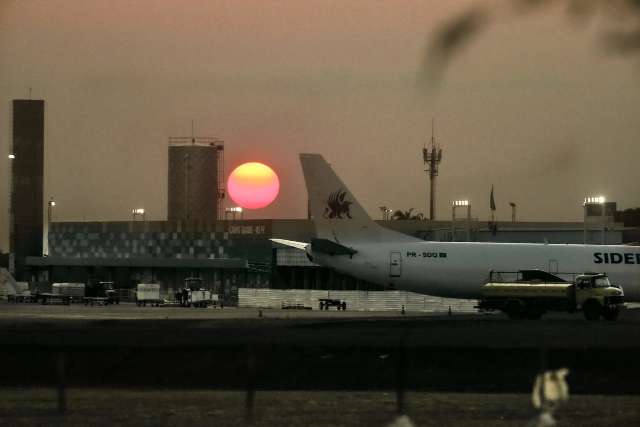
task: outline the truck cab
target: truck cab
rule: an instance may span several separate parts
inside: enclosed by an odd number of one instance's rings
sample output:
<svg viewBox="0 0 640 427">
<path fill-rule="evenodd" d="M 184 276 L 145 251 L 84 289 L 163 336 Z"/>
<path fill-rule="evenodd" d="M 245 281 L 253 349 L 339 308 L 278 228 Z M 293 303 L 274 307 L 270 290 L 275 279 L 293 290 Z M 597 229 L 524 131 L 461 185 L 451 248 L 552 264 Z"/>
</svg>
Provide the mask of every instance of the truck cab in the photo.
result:
<svg viewBox="0 0 640 427">
<path fill-rule="evenodd" d="M 579 275 L 575 279 L 575 292 L 576 306 L 581 309 L 588 320 L 596 320 L 601 316 L 608 320 L 615 320 L 624 306 L 624 291 L 619 287 L 611 284 L 607 275 L 598 273 L 587 273 Z"/>
</svg>

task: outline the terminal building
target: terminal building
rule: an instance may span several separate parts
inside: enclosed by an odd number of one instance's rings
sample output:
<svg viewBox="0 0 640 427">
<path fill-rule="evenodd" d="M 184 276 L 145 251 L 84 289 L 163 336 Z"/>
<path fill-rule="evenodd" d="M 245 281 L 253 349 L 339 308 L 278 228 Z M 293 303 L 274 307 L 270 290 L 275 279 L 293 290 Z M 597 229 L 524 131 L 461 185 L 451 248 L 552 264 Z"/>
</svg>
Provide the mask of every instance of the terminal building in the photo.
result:
<svg viewBox="0 0 640 427">
<path fill-rule="evenodd" d="M 382 290 L 379 286 L 343 275 L 310 262 L 302 251 L 273 244 L 269 239 L 273 237 L 308 242 L 313 236 L 313 223 L 308 219 L 275 220 L 224 220 L 211 222 L 153 221 L 89 222 L 57 222 L 52 224 L 49 235 L 49 257 L 27 257 L 26 265 L 31 283 L 70 282 L 86 282 L 91 279 L 114 281 L 117 288 L 134 288 L 137 283 L 160 283 L 165 292 L 170 293 L 180 288 L 186 277 L 201 277 L 206 286 L 232 301 L 240 287 L 293 289 Z M 532 222 L 499 222 L 497 227 L 472 223 L 470 229 L 459 225 L 453 228 L 451 221 L 392 220 L 378 222 L 383 226 L 429 241 L 478 241 L 556 243 L 582 243 L 585 235 L 589 243 L 617 244 L 637 240 L 637 229 L 626 228 L 617 223 L 608 223 L 604 228 L 598 222 L 588 225 L 586 234 L 583 222 L 570 223 Z"/>
</svg>

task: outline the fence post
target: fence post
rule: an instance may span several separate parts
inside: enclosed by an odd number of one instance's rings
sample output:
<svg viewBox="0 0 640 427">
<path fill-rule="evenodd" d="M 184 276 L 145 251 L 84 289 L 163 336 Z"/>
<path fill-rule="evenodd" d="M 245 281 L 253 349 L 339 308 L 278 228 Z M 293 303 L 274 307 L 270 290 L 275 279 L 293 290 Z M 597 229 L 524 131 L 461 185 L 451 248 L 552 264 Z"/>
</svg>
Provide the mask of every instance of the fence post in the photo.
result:
<svg viewBox="0 0 640 427">
<path fill-rule="evenodd" d="M 404 415 L 406 411 L 405 398 L 406 363 L 404 345 L 396 349 L 394 356 L 395 361 L 396 397 L 397 411 L 398 415 Z"/>
<path fill-rule="evenodd" d="M 66 392 L 65 361 L 65 357 L 64 352 L 60 351 L 57 353 L 56 360 L 57 388 L 57 402 L 58 412 L 62 414 L 66 412 Z"/>
<path fill-rule="evenodd" d="M 248 423 L 253 423 L 254 417 L 254 404 L 255 398 L 256 376 L 256 366 L 255 349 L 253 345 L 249 344 L 246 349 L 247 373 L 247 391 L 245 401 L 245 421 Z"/>
</svg>

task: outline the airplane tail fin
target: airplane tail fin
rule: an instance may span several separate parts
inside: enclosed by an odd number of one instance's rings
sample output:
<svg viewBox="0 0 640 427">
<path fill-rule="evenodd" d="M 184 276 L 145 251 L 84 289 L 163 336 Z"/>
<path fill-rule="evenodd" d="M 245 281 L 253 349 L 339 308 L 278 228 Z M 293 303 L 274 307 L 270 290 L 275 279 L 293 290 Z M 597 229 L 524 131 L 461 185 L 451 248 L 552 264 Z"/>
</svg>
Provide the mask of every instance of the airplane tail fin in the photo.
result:
<svg viewBox="0 0 640 427">
<path fill-rule="evenodd" d="M 391 235 L 398 235 L 397 239 L 404 240 L 401 236 L 408 237 L 382 227 L 375 223 L 321 155 L 302 153 L 300 157 L 309 199 L 309 207 L 317 238 L 330 240 L 339 244 L 350 244 L 365 241 L 380 241 L 383 237 L 388 240 Z"/>
</svg>

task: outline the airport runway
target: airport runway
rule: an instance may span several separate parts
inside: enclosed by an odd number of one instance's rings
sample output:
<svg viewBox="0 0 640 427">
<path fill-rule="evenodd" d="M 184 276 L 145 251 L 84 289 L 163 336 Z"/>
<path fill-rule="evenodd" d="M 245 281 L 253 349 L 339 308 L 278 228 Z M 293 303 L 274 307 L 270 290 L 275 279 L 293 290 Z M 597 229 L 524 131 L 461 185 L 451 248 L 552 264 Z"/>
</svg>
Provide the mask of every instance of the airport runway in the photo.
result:
<svg viewBox="0 0 640 427">
<path fill-rule="evenodd" d="M 105 346 L 135 345 L 140 346 L 220 346 L 274 343 L 292 345 L 332 345 L 385 347 L 397 345 L 423 347 L 538 348 L 542 345 L 555 348 L 640 348 L 640 309 L 625 310 L 617 321 L 588 322 L 579 314 L 548 314 L 538 321 L 525 320 L 513 321 L 500 314 L 462 314 L 458 315 L 387 312 L 376 312 L 219 308 L 200 309 L 176 307 L 137 307 L 131 303 L 104 307 L 74 305 L 2 304 L 0 309 L 0 343 L 4 345 L 15 344 Z"/>
<path fill-rule="evenodd" d="M 407 378 L 406 387 L 417 390 L 492 392 L 524 392 L 530 390 L 532 379 L 540 369 L 566 367 L 571 370 L 572 389 L 580 393 L 640 394 L 640 310 L 626 310 L 617 321 L 587 322 L 581 315 L 551 314 L 538 321 L 512 321 L 499 314 L 448 315 L 415 313 L 314 311 L 300 310 L 261 310 L 232 308 L 218 309 L 200 309 L 173 307 L 138 307 L 128 304 L 104 307 L 66 306 L 46 306 L 26 304 L 1 304 L 0 309 L 0 364 L 14 368 L 5 372 L 0 385 L 49 384 L 55 381 L 56 363 L 61 354 L 65 358 L 67 380 L 73 384 L 90 386 L 108 384 L 119 386 L 208 387 L 227 389 L 243 389 L 253 374 L 260 388 L 285 390 L 342 389 L 376 390 L 396 387 L 399 371 Z"/>
</svg>

